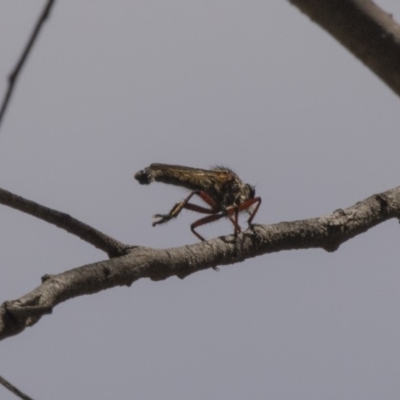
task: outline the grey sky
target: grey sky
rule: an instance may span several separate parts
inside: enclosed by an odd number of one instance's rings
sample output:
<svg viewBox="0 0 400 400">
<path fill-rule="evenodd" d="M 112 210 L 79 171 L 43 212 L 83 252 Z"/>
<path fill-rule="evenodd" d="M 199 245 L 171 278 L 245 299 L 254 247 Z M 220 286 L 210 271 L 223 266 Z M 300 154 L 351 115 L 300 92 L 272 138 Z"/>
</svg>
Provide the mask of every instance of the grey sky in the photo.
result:
<svg viewBox="0 0 400 400">
<path fill-rule="evenodd" d="M 124 242 L 160 248 L 174 247 L 196 242 L 188 226 L 198 217 L 189 211 L 165 226 L 151 228 L 152 214 L 166 211 L 185 194 L 184 190 L 160 184 L 139 186 L 132 174 L 156 161 L 205 168 L 221 163 L 234 169 L 244 181 L 255 184 L 263 202 L 255 222 L 272 223 L 319 216 L 399 185 L 399 99 L 361 63 L 287 1 L 178 1 L 58 1 L 22 76 L 0 132 L 0 187 L 70 214 Z M 282 252 L 190 276 L 182 281 L 176 278 L 156 283 L 141 279 L 130 288 L 119 288 L 65 302 L 31 329 L 0 343 L 0 373 L 35 399 L 204 399 L 211 400 L 272 399 L 276 400 L 397 399 L 400 393 L 399 250 L 400 226 L 392 220 L 348 242 L 332 255 L 320 250 Z M 105 255 L 73 236 L 43 222 L 2 206 L 0 212 L 1 301 L 17 298 L 40 284 L 40 277 L 103 259 Z M 5 0 L 0 15 L 0 93 L 4 93 L 6 78 L 22 48 L 44 2 Z M 232 227 L 224 220 L 198 230 L 208 238 L 232 232 Z M 400 21 L 399 1 L 383 0 L 379 2 Z M 16 399 L 0 386 L 0 399 Z"/>
</svg>

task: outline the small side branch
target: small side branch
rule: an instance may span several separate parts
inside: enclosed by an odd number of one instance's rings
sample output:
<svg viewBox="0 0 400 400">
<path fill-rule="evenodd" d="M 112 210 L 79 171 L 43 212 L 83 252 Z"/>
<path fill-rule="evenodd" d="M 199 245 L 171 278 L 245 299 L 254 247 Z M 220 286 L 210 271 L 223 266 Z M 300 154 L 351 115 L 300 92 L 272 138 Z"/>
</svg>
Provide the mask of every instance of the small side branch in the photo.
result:
<svg viewBox="0 0 400 400">
<path fill-rule="evenodd" d="M 15 67 L 9 76 L 8 83 L 8 87 L 2 103 L 0 109 L 0 127 L 4 117 L 5 113 L 12 96 L 17 80 L 24 65 L 37 39 L 42 27 L 44 23 L 48 18 L 50 14 L 52 8 L 56 0 L 48 0 L 40 16 L 28 41 L 24 49 L 22 54 Z"/>
<path fill-rule="evenodd" d="M 188 246 L 169 249 L 156 249 L 140 247 L 131 247 L 125 255 L 83 266 L 55 275 L 47 275 L 42 278 L 42 284 L 26 295 L 16 300 L 4 302 L 0 307 L 0 340 L 19 333 L 38 322 L 43 315 L 50 314 L 55 306 L 74 297 L 95 293 L 118 286 L 129 286 L 138 279 L 149 278 L 154 281 L 163 280 L 174 275 L 182 279 L 191 274 L 206 269 L 231 264 L 260 255 L 286 250 L 320 248 L 330 252 L 337 250 L 342 243 L 391 218 L 400 218 L 400 186 L 391 190 L 370 197 L 346 209 L 335 210 L 332 214 L 310 219 L 291 222 L 283 222 L 271 225 L 254 225 L 243 233 L 218 238 Z"/>
<path fill-rule="evenodd" d="M 23 393 L 4 378 L 1 375 L 0 377 L 0 384 L 2 385 L 18 397 L 24 400 L 33 400 L 32 398 Z"/>
<path fill-rule="evenodd" d="M 36 217 L 63 229 L 72 234 L 91 244 L 97 248 L 106 252 L 111 257 L 118 256 L 126 253 L 127 245 L 126 245 L 107 235 L 65 213 L 49 208 L 0 188 L 0 204 L 6 205 L 13 208 Z"/>
<path fill-rule="evenodd" d="M 333 36 L 387 84 L 396 94 L 400 96 L 400 27 L 390 14 L 386 13 L 371 0 L 288 0 Z"/>
</svg>

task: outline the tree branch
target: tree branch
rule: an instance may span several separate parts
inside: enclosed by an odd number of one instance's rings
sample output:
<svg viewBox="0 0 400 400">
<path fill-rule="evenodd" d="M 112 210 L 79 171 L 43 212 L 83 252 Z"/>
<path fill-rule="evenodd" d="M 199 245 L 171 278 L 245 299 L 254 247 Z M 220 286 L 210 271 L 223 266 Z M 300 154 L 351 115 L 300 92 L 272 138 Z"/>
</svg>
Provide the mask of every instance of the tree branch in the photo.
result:
<svg viewBox="0 0 400 400">
<path fill-rule="evenodd" d="M 0 127 L 2 122 L 9 103 L 13 93 L 15 85 L 22 69 L 34 45 L 44 23 L 48 18 L 55 0 L 48 0 L 39 18 L 20 58 L 17 63 L 15 67 L 9 76 L 8 83 L 8 88 L 4 97 L 2 104 L 0 108 Z"/>
<path fill-rule="evenodd" d="M 393 19 L 392 15 L 385 12 L 370 0 L 288 0 L 299 8 L 333 36 L 377 75 L 398 95 L 400 95 L 400 27 Z"/>
<path fill-rule="evenodd" d="M 291 222 L 283 222 L 272 225 L 254 225 L 245 232 L 238 235 L 237 239 L 232 235 L 218 238 L 188 246 L 160 250 L 142 247 L 131 248 L 128 253 L 122 256 L 76 268 L 57 275 L 47 275 L 42 278 L 42 284 L 32 291 L 19 299 L 5 302 L 0 306 L 0 340 L 23 331 L 26 327 L 34 325 L 43 315 L 51 313 L 53 308 L 60 303 L 78 296 L 91 294 L 117 286 L 129 286 L 139 278 L 149 278 L 155 281 L 162 280 L 172 276 L 183 278 L 193 273 L 218 266 L 231 264 L 264 254 L 286 250 L 297 249 L 320 248 L 330 252 L 337 250 L 342 243 L 388 219 L 400 217 L 400 186 L 389 191 L 374 195 L 344 210 L 338 209 L 331 214 L 315 218 Z"/>
<path fill-rule="evenodd" d="M 23 393 L 4 378 L 0 376 L 0 384 L 7 388 L 9 390 L 14 394 L 20 398 L 24 400 L 33 400 L 32 398 Z"/>
<path fill-rule="evenodd" d="M 6 205 L 13 208 L 36 217 L 63 229 L 72 234 L 91 244 L 97 248 L 106 252 L 111 257 L 119 256 L 126 253 L 128 246 L 84 223 L 66 214 L 31 201 L 0 188 L 0 204 Z"/>
</svg>

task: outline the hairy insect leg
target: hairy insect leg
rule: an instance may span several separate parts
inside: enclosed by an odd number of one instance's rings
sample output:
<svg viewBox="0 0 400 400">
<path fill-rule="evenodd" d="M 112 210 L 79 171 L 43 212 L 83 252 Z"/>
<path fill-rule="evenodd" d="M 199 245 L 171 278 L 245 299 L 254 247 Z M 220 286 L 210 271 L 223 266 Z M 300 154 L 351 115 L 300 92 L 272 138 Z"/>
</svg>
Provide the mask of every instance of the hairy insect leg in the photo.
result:
<svg viewBox="0 0 400 400">
<path fill-rule="evenodd" d="M 199 195 L 206 203 L 210 205 L 211 209 L 206 209 L 202 207 L 188 203 L 183 207 L 191 210 L 205 213 L 214 214 L 200 219 L 191 224 L 191 230 L 196 237 L 203 241 L 206 241 L 200 234 L 196 232 L 195 228 L 203 225 L 209 223 L 216 221 L 224 217 L 228 217 L 234 226 L 235 230 L 234 234 L 236 235 L 242 231 L 238 223 L 238 216 L 240 209 L 236 206 L 229 207 L 223 212 L 217 212 L 216 206 L 214 202 L 209 195 L 204 192 L 200 192 Z M 234 214 L 234 216 L 231 215 Z"/>
<path fill-rule="evenodd" d="M 236 235 L 242 231 L 238 222 L 239 209 L 238 206 L 230 206 L 225 210 L 225 214 L 230 221 L 233 225 L 234 227 L 234 231 L 235 235 Z"/>
<path fill-rule="evenodd" d="M 241 232 L 241 230 L 240 226 L 238 222 L 238 217 L 239 211 L 237 206 L 230 206 L 232 207 L 228 207 L 225 211 L 225 214 L 232 224 L 233 224 L 234 228 L 234 233 L 236 234 Z M 232 215 L 233 213 L 233 217 Z"/>
<path fill-rule="evenodd" d="M 207 214 L 215 214 L 216 212 L 215 210 L 208 208 L 203 207 L 196 204 L 188 203 L 187 203 L 182 207 L 185 209 L 186 209 L 200 213 Z"/>
<path fill-rule="evenodd" d="M 215 208 L 215 204 L 213 200 L 205 193 L 201 191 L 194 191 L 187 196 L 184 200 L 180 202 L 175 204 L 168 214 L 157 214 L 153 216 L 156 218 L 161 218 L 158 220 L 153 222 L 152 226 L 154 226 L 167 222 L 173 218 L 176 218 L 179 214 L 184 208 L 201 213 L 210 214 L 216 214 Z M 197 195 L 204 201 L 213 208 L 209 209 L 193 204 L 189 203 L 189 200 L 195 195 Z"/>
<path fill-rule="evenodd" d="M 234 223 L 235 231 L 234 233 L 236 237 L 238 232 L 239 234 L 241 231 L 241 229 L 238 222 L 239 209 L 236 207 L 235 206 L 234 215 Z"/>
<path fill-rule="evenodd" d="M 260 206 L 261 202 L 261 197 L 250 199 L 242 203 L 238 206 L 231 206 L 226 209 L 226 214 L 228 218 L 234 226 L 234 234 L 236 235 L 242 231 L 238 222 L 238 216 L 241 211 L 247 210 L 255 204 L 257 203 L 255 209 L 248 213 L 250 214 L 248 221 L 249 226 L 250 226 Z"/>
<path fill-rule="evenodd" d="M 195 231 L 195 228 L 218 220 L 224 217 L 225 215 L 221 213 L 211 215 L 200 219 L 191 224 L 190 226 L 192 233 L 202 241 L 203 241 L 207 240 L 203 238 L 200 234 Z"/>
<path fill-rule="evenodd" d="M 257 203 L 256 207 L 250 213 L 250 214 L 249 218 L 247 222 L 249 226 L 251 225 L 254 218 L 256 214 L 257 213 L 262 201 L 261 197 L 255 197 L 257 198 L 250 199 L 242 203 L 238 206 L 239 211 L 242 211 L 247 210 L 255 204 Z"/>
</svg>

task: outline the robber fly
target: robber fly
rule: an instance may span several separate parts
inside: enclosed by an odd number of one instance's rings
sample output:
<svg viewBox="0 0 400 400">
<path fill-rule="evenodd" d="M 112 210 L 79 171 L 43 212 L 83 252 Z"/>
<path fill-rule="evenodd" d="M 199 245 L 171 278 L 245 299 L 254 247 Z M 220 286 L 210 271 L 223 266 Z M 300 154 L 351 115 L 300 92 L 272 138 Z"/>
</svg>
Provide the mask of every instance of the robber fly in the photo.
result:
<svg viewBox="0 0 400 400">
<path fill-rule="evenodd" d="M 151 164 L 150 166 L 136 173 L 134 178 L 141 184 L 149 184 L 154 181 L 183 187 L 191 190 L 191 193 L 183 200 L 172 207 L 168 214 L 157 214 L 153 217 L 158 219 L 151 224 L 155 226 L 166 222 L 178 216 L 182 209 L 186 209 L 200 213 L 209 215 L 198 220 L 191 224 L 190 228 L 194 235 L 203 241 L 205 240 L 195 229 L 203 225 L 220 219 L 226 217 L 233 223 L 235 236 L 241 231 L 238 221 L 238 214 L 242 211 L 247 211 L 249 215 L 248 224 L 251 225 L 261 203 L 261 197 L 255 197 L 255 187 L 249 184 L 244 184 L 236 174 L 230 169 L 223 167 L 216 167 L 210 170 L 199 169 L 182 166 L 162 164 Z M 208 208 L 196 204 L 190 203 L 191 198 L 195 195 L 198 196 L 210 207 Z"/>
</svg>

